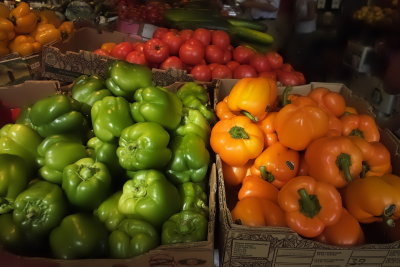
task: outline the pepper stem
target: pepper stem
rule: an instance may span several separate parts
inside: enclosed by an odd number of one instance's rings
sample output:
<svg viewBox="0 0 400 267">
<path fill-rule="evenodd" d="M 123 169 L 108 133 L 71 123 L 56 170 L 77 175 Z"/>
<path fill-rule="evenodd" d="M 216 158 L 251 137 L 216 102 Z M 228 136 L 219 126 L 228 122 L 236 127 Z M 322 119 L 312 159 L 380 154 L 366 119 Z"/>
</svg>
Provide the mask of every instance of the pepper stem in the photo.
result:
<svg viewBox="0 0 400 267">
<path fill-rule="evenodd" d="M 286 86 L 282 94 L 281 103 L 282 107 L 286 106 L 286 105 L 291 103 L 291 101 L 289 99 L 289 93 L 292 89 L 292 87 L 290 86 Z"/>
<path fill-rule="evenodd" d="M 254 117 L 252 114 L 247 111 L 242 110 L 241 113 L 242 114 L 250 119 L 251 121 L 256 122 L 258 121 L 258 118 Z"/>
<path fill-rule="evenodd" d="M 233 126 L 229 131 L 229 133 L 233 139 L 247 139 L 251 138 L 249 136 L 243 127 L 237 126 Z"/>
<path fill-rule="evenodd" d="M 261 175 L 263 179 L 271 183 L 275 180 L 274 175 L 272 175 L 272 173 L 267 171 L 266 168 L 266 166 L 260 166 L 259 170 L 260 170 Z"/>
<path fill-rule="evenodd" d="M 367 173 L 370 169 L 370 168 L 367 162 L 365 161 L 363 161 L 362 164 L 362 170 L 360 176 L 361 178 L 365 178 Z"/>
<path fill-rule="evenodd" d="M 337 158 L 336 163 L 340 171 L 342 171 L 344 175 L 344 177 L 347 182 L 351 182 L 353 179 L 350 172 L 350 167 L 352 164 L 350 155 L 345 153 L 341 153 Z"/>
<path fill-rule="evenodd" d="M 360 137 L 364 139 L 364 135 L 362 131 L 358 129 L 353 129 L 350 133 L 349 135 L 352 136 L 356 136 Z"/>
<path fill-rule="evenodd" d="M 321 207 L 318 199 L 316 195 L 309 195 L 307 191 L 303 188 L 302 188 L 297 191 L 300 197 L 299 201 L 300 211 L 303 214 L 307 217 L 312 218 L 318 214 L 321 209 Z"/>
<path fill-rule="evenodd" d="M 386 207 L 385 208 L 382 217 L 383 221 L 390 227 L 394 227 L 395 225 L 395 223 L 393 219 L 391 218 L 394 214 L 396 209 L 396 205 L 395 204 L 391 204 Z"/>
</svg>

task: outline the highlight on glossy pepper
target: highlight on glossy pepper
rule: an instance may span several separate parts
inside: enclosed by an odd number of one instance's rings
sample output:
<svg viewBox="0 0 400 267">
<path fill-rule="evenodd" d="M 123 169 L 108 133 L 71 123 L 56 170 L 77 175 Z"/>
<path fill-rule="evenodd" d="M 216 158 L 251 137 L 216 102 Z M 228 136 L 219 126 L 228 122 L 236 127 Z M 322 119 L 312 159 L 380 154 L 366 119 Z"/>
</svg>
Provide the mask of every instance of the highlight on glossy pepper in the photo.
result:
<svg viewBox="0 0 400 267">
<path fill-rule="evenodd" d="M 39 23 L 36 28 L 31 34 L 37 42 L 38 42 L 42 45 L 45 45 L 54 43 L 61 40 L 62 39 L 61 34 L 61 33 L 53 24 L 47 23 Z"/>
</svg>

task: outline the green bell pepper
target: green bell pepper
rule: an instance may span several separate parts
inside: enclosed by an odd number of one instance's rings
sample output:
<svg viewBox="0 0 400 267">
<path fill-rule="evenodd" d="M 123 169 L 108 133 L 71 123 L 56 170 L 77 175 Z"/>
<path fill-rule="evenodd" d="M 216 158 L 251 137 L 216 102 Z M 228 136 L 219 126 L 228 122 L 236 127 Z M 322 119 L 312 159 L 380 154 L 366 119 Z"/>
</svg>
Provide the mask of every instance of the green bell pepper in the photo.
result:
<svg viewBox="0 0 400 267">
<path fill-rule="evenodd" d="M 110 231 L 114 231 L 118 226 L 122 220 L 126 218 L 127 217 L 120 212 L 119 211 L 117 207 L 118 207 L 118 203 L 120 198 L 122 194 L 122 190 L 116 192 L 110 196 L 99 205 L 94 211 L 94 215 L 99 218 L 99 220 L 103 222 L 108 230 Z"/>
<path fill-rule="evenodd" d="M 183 116 L 180 124 L 175 131 L 176 135 L 184 136 L 188 134 L 195 134 L 201 137 L 206 145 L 208 146 L 210 137 L 211 129 L 210 125 L 206 119 L 199 110 L 188 108 L 183 108 Z"/>
<path fill-rule="evenodd" d="M 124 61 L 116 60 L 111 63 L 109 67 L 106 81 L 106 85 L 109 90 L 116 96 L 120 96 L 125 98 L 129 101 L 133 99 L 135 91 L 140 88 L 144 88 L 153 85 L 152 78 L 152 74 L 151 69 L 143 65 L 138 64 L 134 64 Z"/>
<path fill-rule="evenodd" d="M 26 162 L 20 157 L 14 155 L 6 154 L 0 154 L 0 214 L 7 213 L 13 209 L 13 204 L 17 195 L 25 189 L 28 185 L 28 181 L 32 178 L 32 174 L 26 166 Z"/>
<path fill-rule="evenodd" d="M 129 102 L 122 97 L 107 96 L 100 100 L 94 103 L 91 110 L 91 116 L 93 129 L 96 137 L 97 137 L 104 142 L 116 142 L 120 136 L 123 129 L 135 123 L 134 122 L 131 116 Z"/>
<path fill-rule="evenodd" d="M 205 241 L 207 239 L 208 225 L 208 220 L 203 214 L 188 210 L 184 210 L 171 216 L 167 221 L 165 221 L 162 227 L 161 238 L 161 244 L 169 244 L 191 242 Z"/>
<path fill-rule="evenodd" d="M 14 204 L 13 219 L 17 226 L 21 228 L 27 236 L 45 237 L 52 229 L 58 225 L 66 214 L 68 204 L 62 190 L 58 185 L 46 181 L 40 180 L 31 184 L 17 196 Z"/>
<path fill-rule="evenodd" d="M 118 155 L 120 165 L 125 169 L 129 171 L 133 171 L 147 169 L 159 169 L 165 167 L 171 158 L 172 153 L 168 146 L 170 139 L 169 133 L 159 124 L 152 122 L 138 122 L 124 129 L 121 134 L 119 141 L 119 146 L 117 149 L 117 157 Z"/>
<path fill-rule="evenodd" d="M 194 82 L 187 82 L 177 90 L 177 94 L 178 98 L 182 101 L 184 107 L 195 109 L 199 110 L 204 117 L 206 118 L 210 125 L 214 125 L 217 120 L 216 114 L 210 106 L 208 93 L 206 89 L 202 86 Z"/>
<path fill-rule="evenodd" d="M 81 103 L 67 95 L 59 94 L 55 94 L 36 101 L 32 106 L 28 116 L 33 128 L 43 137 L 45 137 L 56 134 L 71 133 L 78 133 L 84 136 L 89 128 L 88 122 L 84 115 L 81 112 Z"/>
<path fill-rule="evenodd" d="M 118 147 L 118 143 L 102 142 L 98 137 L 93 137 L 88 140 L 87 145 L 87 150 L 90 156 L 97 161 L 104 163 L 107 167 L 114 178 L 121 177 L 123 176 L 124 170 L 119 163 L 116 151 Z"/>
<path fill-rule="evenodd" d="M 104 81 L 100 76 L 96 75 L 82 75 L 75 79 L 73 85 L 71 89 L 72 96 L 75 100 L 79 101 L 82 105 L 82 110 L 84 114 L 89 115 L 91 108 L 95 102 L 102 99 L 106 96 L 111 96 L 112 94 L 106 87 Z"/>
<path fill-rule="evenodd" d="M 52 254 L 55 258 L 66 259 L 93 258 L 100 257 L 104 257 L 107 255 L 108 247 L 108 232 L 104 225 L 92 214 L 80 213 L 76 213 L 64 217 L 59 225 L 51 231 L 49 238 L 50 247 Z"/>
<path fill-rule="evenodd" d="M 208 202 L 208 197 L 203 184 L 196 183 L 190 182 L 186 182 L 178 185 L 178 189 L 182 198 L 183 205 L 181 210 L 188 210 L 195 211 L 204 215 L 208 218 L 209 211 Z"/>
<path fill-rule="evenodd" d="M 203 140 L 198 135 L 192 134 L 188 134 L 184 136 L 175 136 L 171 145 L 172 153 L 172 158 L 168 164 L 165 171 L 166 175 L 173 183 L 178 184 L 191 181 L 194 182 L 202 182 L 206 177 L 210 161 L 210 154 Z"/>
<path fill-rule="evenodd" d="M 158 246 L 160 242 L 159 234 L 153 225 L 145 221 L 136 219 L 124 219 L 119 225 L 109 236 L 110 257 L 115 258 L 129 258 L 137 256 L 147 252 L 152 249 Z"/>
<path fill-rule="evenodd" d="M 88 156 L 86 148 L 76 136 L 70 135 L 53 135 L 45 138 L 38 147 L 38 156 L 37 161 L 40 166 L 39 173 L 42 178 L 50 182 L 60 184 L 62 183 L 63 173 L 64 167 L 75 162 L 80 159 Z"/>
<path fill-rule="evenodd" d="M 123 187 L 123 192 L 118 203 L 118 210 L 122 213 L 136 219 L 142 219 L 157 227 L 160 227 L 164 221 L 168 219 L 171 215 L 179 211 L 181 207 L 181 198 L 177 189 L 173 184 L 169 182 L 162 172 L 155 170 L 142 170 L 135 172 L 128 172 L 131 179 L 126 182 Z"/>
<path fill-rule="evenodd" d="M 25 237 L 24 232 L 14 223 L 12 213 L 8 213 L 0 215 L 0 245 L 11 251 L 15 252 L 20 253 L 27 247 L 27 241 Z"/>
<path fill-rule="evenodd" d="M 135 92 L 134 97 L 135 102 L 131 103 L 131 110 L 133 119 L 137 122 L 155 122 L 169 130 L 174 130 L 180 123 L 182 115 L 182 103 L 175 93 L 170 92 L 166 89 L 162 87 L 157 87 L 149 87 L 137 89 Z"/>
<path fill-rule="evenodd" d="M 30 170 L 34 170 L 37 168 L 36 159 L 38 154 L 37 149 L 42 140 L 38 133 L 29 127 L 25 125 L 21 124 L 5 124 L 0 130 L 0 154 L 10 154 L 18 156 L 24 159 L 27 165 Z"/>
<path fill-rule="evenodd" d="M 100 162 L 96 162 L 93 158 L 82 158 L 75 162 L 66 166 L 63 171 L 62 183 L 62 187 L 70 203 L 81 209 L 88 210 L 92 210 L 97 207 L 104 200 L 105 200 L 110 193 L 111 180 L 111 176 L 105 164 Z"/>
</svg>

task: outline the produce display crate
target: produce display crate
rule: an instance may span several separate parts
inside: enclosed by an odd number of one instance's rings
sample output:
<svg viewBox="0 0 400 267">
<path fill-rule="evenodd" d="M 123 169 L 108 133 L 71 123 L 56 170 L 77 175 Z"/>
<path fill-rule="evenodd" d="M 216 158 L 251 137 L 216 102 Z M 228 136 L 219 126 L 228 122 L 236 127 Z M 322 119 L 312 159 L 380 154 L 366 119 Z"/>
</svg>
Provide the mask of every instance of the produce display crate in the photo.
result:
<svg viewBox="0 0 400 267">
<path fill-rule="evenodd" d="M 156 267 L 163 266 L 202 266 L 206 267 L 214 265 L 214 233 L 216 217 L 216 199 L 217 185 L 216 166 L 215 161 L 211 161 L 209 169 L 209 216 L 207 240 L 198 242 L 184 243 L 168 245 L 161 245 L 154 249 L 146 253 L 136 257 L 128 259 L 87 259 L 67 260 L 39 257 L 17 255 L 0 248 L 0 266 L 28 266 L 33 267 L 54 266 L 68 266 L 79 267 L 96 266 L 96 267 L 125 266 Z M 20 107 L 32 104 L 37 100 L 55 93 L 65 93 L 66 87 L 60 86 L 59 81 L 27 81 L 21 84 L 5 87 L 0 87 L 0 98 L 9 108 Z M 171 90 L 175 90 L 178 84 L 171 86 Z"/>
<path fill-rule="evenodd" d="M 231 200 L 233 196 L 227 194 L 221 164 L 221 160 L 217 154 L 216 159 L 218 183 L 219 221 L 217 232 L 221 266 L 319 266 L 382 266 L 389 267 L 400 266 L 400 242 L 368 244 L 360 246 L 346 248 L 323 244 L 315 241 L 303 238 L 289 228 L 279 227 L 249 227 L 233 223 L 230 210 L 233 204 Z M 372 114 L 372 108 L 364 99 L 352 94 L 351 90 L 342 84 L 330 83 L 312 83 L 307 85 L 294 87 L 292 92 L 304 95 L 314 88 L 322 86 L 341 93 L 345 97 L 347 105 L 355 107 L 361 113 Z M 393 173 L 400 175 L 400 143 L 393 133 L 386 129 L 381 129 L 381 142 L 391 151 L 392 159 Z M 227 95 L 237 80 L 220 80 L 215 91 L 215 104 Z M 281 94 L 284 88 L 279 88 Z"/>
<path fill-rule="evenodd" d="M 21 57 L 18 53 L 11 53 L 7 55 L 0 58 L 0 86 L 6 86 L 19 83 L 26 80 L 35 80 L 40 78 L 41 74 L 41 52 L 25 57 Z"/>
</svg>

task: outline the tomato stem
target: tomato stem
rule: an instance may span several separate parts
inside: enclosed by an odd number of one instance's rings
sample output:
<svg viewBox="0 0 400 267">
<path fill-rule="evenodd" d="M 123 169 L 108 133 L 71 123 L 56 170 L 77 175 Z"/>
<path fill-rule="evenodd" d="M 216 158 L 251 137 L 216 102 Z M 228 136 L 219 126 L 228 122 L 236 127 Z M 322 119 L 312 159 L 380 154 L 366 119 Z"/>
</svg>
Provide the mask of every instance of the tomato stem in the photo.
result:
<svg viewBox="0 0 400 267">
<path fill-rule="evenodd" d="M 243 127 L 237 126 L 233 126 L 229 131 L 229 133 L 233 139 L 247 139 L 251 138 L 249 136 Z"/>
<path fill-rule="evenodd" d="M 340 171 L 342 171 L 344 175 L 344 177 L 347 182 L 351 182 L 353 179 L 350 172 L 350 167 L 352 164 L 350 155 L 345 153 L 341 153 L 337 158 L 336 163 Z"/>
<path fill-rule="evenodd" d="M 302 188 L 297 191 L 300 197 L 299 201 L 300 211 L 303 214 L 307 217 L 312 218 L 318 214 L 321 209 L 321 207 L 318 199 L 316 195 L 309 195 L 307 191 L 303 188 Z"/>
</svg>

